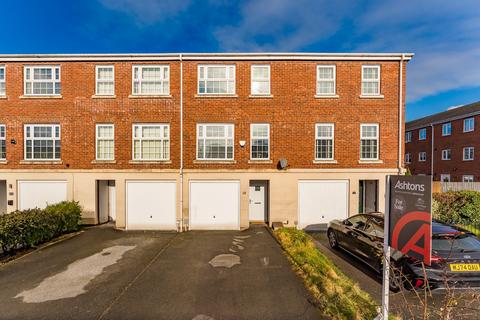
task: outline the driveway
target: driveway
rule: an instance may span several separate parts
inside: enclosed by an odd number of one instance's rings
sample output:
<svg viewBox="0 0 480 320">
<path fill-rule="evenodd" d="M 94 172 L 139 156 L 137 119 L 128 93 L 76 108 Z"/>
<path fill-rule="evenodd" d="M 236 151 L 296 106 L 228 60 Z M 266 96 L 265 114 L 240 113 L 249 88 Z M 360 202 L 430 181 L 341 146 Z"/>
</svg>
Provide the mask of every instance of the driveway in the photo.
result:
<svg viewBox="0 0 480 320">
<path fill-rule="evenodd" d="M 320 317 L 317 309 L 309 302 L 311 298 L 302 281 L 294 272 L 279 246 L 263 226 L 255 226 L 245 231 L 213 231 L 178 233 L 152 232 L 123 232 L 104 227 L 94 227 L 75 237 L 34 252 L 0 268 L 0 319 L 191 319 L 200 320 L 223 319 L 316 319 Z"/>
<path fill-rule="evenodd" d="M 341 250 L 332 250 L 328 243 L 326 232 L 314 232 L 310 233 L 314 238 L 316 246 L 319 250 L 335 263 L 339 268 L 359 285 L 364 290 L 369 293 L 379 306 L 381 305 L 382 280 L 381 276 L 376 273 L 362 262 L 346 252 Z M 423 312 L 419 297 L 413 291 L 403 291 L 405 292 L 390 293 L 390 309 L 397 314 L 403 315 L 404 318 L 412 319 L 410 318 L 420 319 Z M 454 298 L 458 301 L 456 305 L 452 305 L 452 315 L 451 319 L 478 319 L 478 315 L 480 311 L 478 307 L 480 292 L 464 291 L 453 291 Z M 434 291 L 428 298 L 430 312 L 437 314 L 441 312 L 440 310 L 444 305 L 445 291 Z M 471 295 L 477 295 L 474 300 Z"/>
</svg>

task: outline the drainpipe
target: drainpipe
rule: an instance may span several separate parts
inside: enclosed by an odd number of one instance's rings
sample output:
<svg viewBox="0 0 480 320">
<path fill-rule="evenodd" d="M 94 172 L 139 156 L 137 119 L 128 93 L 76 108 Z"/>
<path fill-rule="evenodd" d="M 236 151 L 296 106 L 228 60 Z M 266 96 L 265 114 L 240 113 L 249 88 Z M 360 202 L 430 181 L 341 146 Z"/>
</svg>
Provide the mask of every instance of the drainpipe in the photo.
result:
<svg viewBox="0 0 480 320">
<path fill-rule="evenodd" d="M 403 62 L 405 58 L 405 54 L 402 54 L 399 66 L 399 95 L 398 126 L 399 135 L 398 138 L 398 175 L 402 174 L 402 165 L 403 167 L 402 158 L 403 154 L 402 153 L 403 121 Z"/>
<path fill-rule="evenodd" d="M 184 167 L 183 160 L 183 67 L 182 54 L 179 54 L 180 64 L 180 167 L 179 171 L 180 179 L 180 211 L 181 215 L 180 228 L 180 232 L 184 232 L 184 225 L 183 202 L 183 165 Z"/>
<path fill-rule="evenodd" d="M 432 177 L 433 180 L 433 175 L 434 169 L 433 171 L 434 161 L 434 125 L 432 124 L 430 125 L 431 129 L 431 169 L 430 174 Z"/>
</svg>

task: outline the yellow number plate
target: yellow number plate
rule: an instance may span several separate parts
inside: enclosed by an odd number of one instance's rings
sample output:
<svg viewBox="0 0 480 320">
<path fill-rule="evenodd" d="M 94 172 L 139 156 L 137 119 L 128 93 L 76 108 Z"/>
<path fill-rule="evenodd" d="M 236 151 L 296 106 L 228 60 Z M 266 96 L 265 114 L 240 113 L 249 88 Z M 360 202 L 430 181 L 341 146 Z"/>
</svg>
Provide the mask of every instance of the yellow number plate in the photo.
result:
<svg viewBox="0 0 480 320">
<path fill-rule="evenodd" d="M 478 264 L 450 264 L 450 270 L 453 272 L 471 272 L 480 271 L 480 264 L 476 263 Z"/>
</svg>

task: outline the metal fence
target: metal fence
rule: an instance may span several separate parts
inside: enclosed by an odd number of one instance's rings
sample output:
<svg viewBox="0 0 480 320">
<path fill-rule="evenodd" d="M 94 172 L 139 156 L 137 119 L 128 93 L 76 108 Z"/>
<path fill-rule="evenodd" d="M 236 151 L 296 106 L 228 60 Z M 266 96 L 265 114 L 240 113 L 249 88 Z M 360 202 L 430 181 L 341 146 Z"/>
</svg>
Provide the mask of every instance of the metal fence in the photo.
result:
<svg viewBox="0 0 480 320">
<path fill-rule="evenodd" d="M 433 192 L 438 192 L 459 191 L 466 190 L 479 191 L 480 193 L 480 182 L 433 182 Z"/>
</svg>

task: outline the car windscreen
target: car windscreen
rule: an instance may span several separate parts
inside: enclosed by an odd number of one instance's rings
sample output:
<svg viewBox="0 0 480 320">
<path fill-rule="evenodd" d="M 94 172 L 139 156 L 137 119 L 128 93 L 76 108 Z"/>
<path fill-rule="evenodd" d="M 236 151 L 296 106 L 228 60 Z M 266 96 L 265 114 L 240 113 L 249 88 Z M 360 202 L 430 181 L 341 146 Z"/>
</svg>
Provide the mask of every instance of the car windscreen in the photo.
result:
<svg viewBox="0 0 480 320">
<path fill-rule="evenodd" d="M 472 251 L 480 251 L 480 240 L 472 235 L 466 234 L 434 234 L 432 238 L 432 249 L 436 251 L 457 251 L 461 252 Z"/>
</svg>

